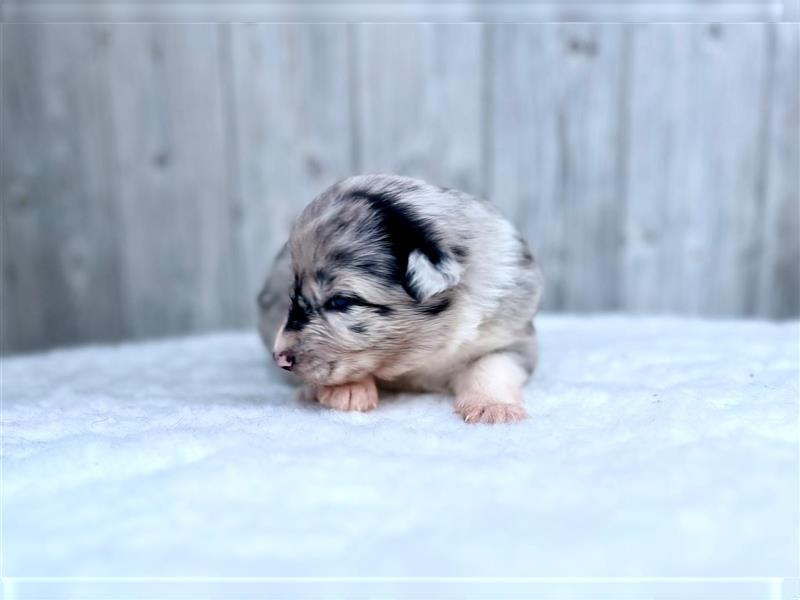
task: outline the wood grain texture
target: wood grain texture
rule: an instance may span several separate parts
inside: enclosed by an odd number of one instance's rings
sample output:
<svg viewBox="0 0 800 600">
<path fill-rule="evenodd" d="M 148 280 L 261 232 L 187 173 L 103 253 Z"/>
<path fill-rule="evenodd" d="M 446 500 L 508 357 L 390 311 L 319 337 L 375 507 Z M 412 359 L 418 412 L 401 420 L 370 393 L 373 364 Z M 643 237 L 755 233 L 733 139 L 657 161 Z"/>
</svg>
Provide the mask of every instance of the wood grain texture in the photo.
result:
<svg viewBox="0 0 800 600">
<path fill-rule="evenodd" d="M 491 115 L 492 144 L 490 152 L 493 168 L 489 195 L 520 228 L 541 261 L 547 282 L 543 309 L 574 311 L 619 309 L 620 212 L 622 205 L 618 174 L 620 158 L 622 83 L 626 61 L 623 53 L 625 27 L 570 25 L 535 27 L 505 25 L 493 28 Z"/>
<path fill-rule="evenodd" d="M 482 44 L 483 25 L 360 25 L 355 27 L 356 67 L 355 88 L 357 92 L 358 170 L 362 172 L 387 172 L 423 178 L 437 184 L 479 194 L 483 192 L 483 127 Z"/>
<path fill-rule="evenodd" d="M 287 238 L 291 224 L 306 204 L 327 186 L 353 173 L 352 156 L 350 56 L 347 27 L 330 25 L 252 26 L 231 26 L 229 30 L 232 62 L 231 105 L 235 118 L 237 176 L 240 182 L 239 195 L 236 199 L 237 241 L 242 251 L 245 282 L 240 291 L 239 323 L 251 325 L 255 319 L 255 299 L 274 257 Z"/>
<path fill-rule="evenodd" d="M 677 311 L 681 313 L 731 316 L 753 314 L 757 290 L 763 198 L 760 188 L 764 98 L 767 80 L 769 28 L 761 25 L 637 26 L 632 32 L 629 101 L 630 116 L 627 171 L 627 208 L 625 220 L 624 305 L 636 311 Z"/>
<path fill-rule="evenodd" d="M 119 224 L 111 201 L 108 156 L 110 136 L 102 79 L 96 58 L 97 36 L 93 26 L 20 25 L 3 28 L 2 139 L 4 223 L 3 230 L 4 346 L 24 352 L 47 344 L 64 344 L 86 339 L 104 340 L 117 339 L 127 333 L 120 308 L 120 282 L 114 246 Z"/>
<path fill-rule="evenodd" d="M 219 41 L 216 26 L 183 26 L 142 25 L 129 27 L 104 27 L 100 33 L 103 46 L 102 57 L 109 94 L 114 143 L 111 153 L 115 197 L 123 227 L 117 240 L 126 324 L 133 336 L 151 336 L 217 328 L 229 321 L 239 283 L 231 278 L 240 259 L 233 251 L 231 210 L 228 204 L 219 57 Z"/>
<path fill-rule="evenodd" d="M 760 237 L 763 247 L 761 257 L 756 314 L 780 318 L 797 317 L 800 301 L 800 26 L 787 24 L 773 26 L 774 40 L 770 90 L 766 98 L 767 134 L 765 171 L 764 175 L 765 211 Z"/>
<path fill-rule="evenodd" d="M 10 22 L 42 22 L 183 23 L 187 22 L 290 23 L 471 23 L 475 22 L 504 23 L 600 22 L 623 23 L 669 23 L 758 22 L 797 19 L 792 0 L 609 0 L 575 0 L 516 2 L 496 2 L 492 0 L 373 0 L 369 2 L 329 1 L 262 2 L 226 1 L 184 2 L 180 0 L 169 0 L 141 2 L 100 2 L 89 0 L 5 0 L 0 10 Z"/>
</svg>

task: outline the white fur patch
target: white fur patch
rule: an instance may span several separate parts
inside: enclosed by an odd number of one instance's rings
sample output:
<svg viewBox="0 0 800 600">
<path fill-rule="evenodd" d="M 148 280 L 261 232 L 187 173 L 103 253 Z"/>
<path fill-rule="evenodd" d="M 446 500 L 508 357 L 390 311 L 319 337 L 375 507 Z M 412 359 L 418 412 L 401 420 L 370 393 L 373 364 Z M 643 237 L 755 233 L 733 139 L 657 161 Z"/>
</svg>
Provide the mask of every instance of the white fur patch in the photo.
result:
<svg viewBox="0 0 800 600">
<path fill-rule="evenodd" d="M 437 266 L 432 264 L 425 254 L 415 249 L 409 256 L 407 274 L 411 285 L 419 295 L 420 300 L 425 300 L 457 284 L 460 280 L 462 269 L 460 264 L 449 258 L 442 259 Z"/>
</svg>

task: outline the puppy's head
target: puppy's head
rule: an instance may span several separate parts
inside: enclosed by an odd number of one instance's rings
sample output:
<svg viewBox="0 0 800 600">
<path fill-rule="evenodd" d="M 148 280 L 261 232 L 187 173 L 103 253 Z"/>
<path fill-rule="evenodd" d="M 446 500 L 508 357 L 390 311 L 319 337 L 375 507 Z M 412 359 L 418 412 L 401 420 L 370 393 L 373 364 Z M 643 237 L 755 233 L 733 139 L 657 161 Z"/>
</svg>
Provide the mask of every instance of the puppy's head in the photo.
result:
<svg viewBox="0 0 800 600">
<path fill-rule="evenodd" d="M 418 350 L 420 328 L 430 326 L 432 320 L 441 319 L 450 306 L 451 289 L 459 283 L 462 267 L 445 247 L 433 224 L 423 219 L 415 209 L 415 204 L 427 195 L 441 192 L 431 186 L 406 179 L 373 176 L 353 178 L 335 185 L 313 201 L 295 223 L 289 241 L 294 277 L 287 316 L 277 336 L 273 350 L 278 365 L 317 385 L 331 385 L 359 379 L 401 360 L 404 354 Z"/>
</svg>

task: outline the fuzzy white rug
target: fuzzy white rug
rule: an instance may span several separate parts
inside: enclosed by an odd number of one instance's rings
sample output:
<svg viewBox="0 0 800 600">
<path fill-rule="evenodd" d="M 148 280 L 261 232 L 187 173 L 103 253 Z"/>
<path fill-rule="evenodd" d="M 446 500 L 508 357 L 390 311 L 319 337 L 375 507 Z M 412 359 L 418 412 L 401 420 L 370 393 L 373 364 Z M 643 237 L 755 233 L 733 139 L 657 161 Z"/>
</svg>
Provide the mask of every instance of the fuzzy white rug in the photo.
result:
<svg viewBox="0 0 800 600">
<path fill-rule="evenodd" d="M 517 425 L 467 426 L 453 413 L 450 400 L 434 395 L 385 397 L 377 410 L 367 414 L 340 413 L 295 401 L 294 390 L 280 383 L 254 333 L 231 333 L 109 347 L 90 347 L 2 360 L 3 432 L 3 569 L 6 576 L 368 575 L 373 576 L 705 576 L 787 575 L 797 571 L 798 555 L 798 324 L 619 317 L 545 317 L 538 319 L 543 359 L 525 394 L 531 419 Z"/>
</svg>

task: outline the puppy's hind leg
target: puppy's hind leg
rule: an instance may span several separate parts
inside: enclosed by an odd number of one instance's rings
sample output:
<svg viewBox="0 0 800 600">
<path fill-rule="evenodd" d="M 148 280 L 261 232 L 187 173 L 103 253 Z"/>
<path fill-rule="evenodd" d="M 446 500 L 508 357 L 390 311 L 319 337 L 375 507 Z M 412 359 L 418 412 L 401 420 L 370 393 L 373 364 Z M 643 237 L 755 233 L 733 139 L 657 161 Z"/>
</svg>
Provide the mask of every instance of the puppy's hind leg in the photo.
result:
<svg viewBox="0 0 800 600">
<path fill-rule="evenodd" d="M 510 352 L 499 352 L 484 356 L 471 363 L 454 378 L 453 387 L 456 394 L 455 412 L 462 416 L 467 423 L 506 423 L 519 421 L 527 417 L 522 401 L 522 386 L 528 378 L 528 373 L 518 355 Z"/>
</svg>

